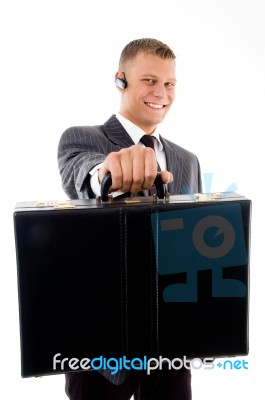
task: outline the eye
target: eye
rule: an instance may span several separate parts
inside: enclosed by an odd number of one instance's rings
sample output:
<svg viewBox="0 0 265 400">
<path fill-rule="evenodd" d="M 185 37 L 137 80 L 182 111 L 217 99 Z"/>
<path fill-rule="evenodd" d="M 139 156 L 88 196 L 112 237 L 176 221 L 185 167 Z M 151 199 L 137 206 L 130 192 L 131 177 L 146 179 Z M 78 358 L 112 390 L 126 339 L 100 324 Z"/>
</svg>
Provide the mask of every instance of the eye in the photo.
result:
<svg viewBox="0 0 265 400">
<path fill-rule="evenodd" d="M 175 83 L 173 82 L 167 82 L 166 81 L 165 86 L 174 88 L 175 87 Z"/>
<path fill-rule="evenodd" d="M 150 78 L 145 78 L 147 79 L 142 80 L 149 85 L 151 85 L 155 84 L 155 80 Z"/>
</svg>

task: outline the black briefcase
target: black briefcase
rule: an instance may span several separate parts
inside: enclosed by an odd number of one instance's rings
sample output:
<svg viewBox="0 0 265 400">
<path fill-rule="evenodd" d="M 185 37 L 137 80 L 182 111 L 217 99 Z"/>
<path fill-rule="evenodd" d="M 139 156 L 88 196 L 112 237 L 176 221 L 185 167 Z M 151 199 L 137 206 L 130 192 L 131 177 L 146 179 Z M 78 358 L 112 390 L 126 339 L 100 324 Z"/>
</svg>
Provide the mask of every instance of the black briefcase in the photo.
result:
<svg viewBox="0 0 265 400">
<path fill-rule="evenodd" d="M 83 369 L 78 360 L 127 357 L 139 359 L 162 356 L 172 359 L 178 357 L 196 358 L 244 355 L 248 354 L 249 245 L 250 217 L 251 201 L 235 193 L 223 193 L 218 195 L 181 195 L 162 198 L 140 197 L 103 202 L 99 200 L 80 200 L 63 202 L 42 202 L 18 203 L 14 215 L 17 258 L 21 345 L 22 377 L 51 374 Z"/>
</svg>

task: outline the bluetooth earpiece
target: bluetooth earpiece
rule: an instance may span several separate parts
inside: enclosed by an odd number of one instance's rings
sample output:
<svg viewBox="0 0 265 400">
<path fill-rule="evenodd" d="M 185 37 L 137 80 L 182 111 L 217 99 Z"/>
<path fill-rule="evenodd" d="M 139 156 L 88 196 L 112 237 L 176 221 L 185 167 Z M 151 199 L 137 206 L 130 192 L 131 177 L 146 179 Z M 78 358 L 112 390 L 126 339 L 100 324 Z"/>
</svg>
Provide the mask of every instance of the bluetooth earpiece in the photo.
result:
<svg viewBox="0 0 265 400">
<path fill-rule="evenodd" d="M 127 82 L 125 78 L 125 75 L 124 78 L 124 79 L 118 76 L 118 74 L 120 75 L 121 73 L 117 73 L 115 77 L 115 82 L 117 86 L 121 89 L 125 89 L 127 86 Z M 123 72 L 122 74 L 123 76 L 124 74 Z"/>
</svg>

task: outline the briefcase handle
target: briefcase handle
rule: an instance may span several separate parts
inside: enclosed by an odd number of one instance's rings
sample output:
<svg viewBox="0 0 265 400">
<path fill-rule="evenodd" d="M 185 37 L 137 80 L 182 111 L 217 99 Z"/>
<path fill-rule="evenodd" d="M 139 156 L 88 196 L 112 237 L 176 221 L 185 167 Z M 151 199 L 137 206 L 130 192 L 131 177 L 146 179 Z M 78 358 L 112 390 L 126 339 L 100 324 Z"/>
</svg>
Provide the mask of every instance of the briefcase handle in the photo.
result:
<svg viewBox="0 0 265 400">
<path fill-rule="evenodd" d="M 111 188 L 112 180 L 111 174 L 109 171 L 103 178 L 101 184 L 101 200 L 104 201 L 108 201 L 109 197 L 108 197 L 110 186 Z M 165 191 L 163 182 L 160 174 L 157 174 L 157 176 L 155 179 L 154 184 L 156 188 L 157 196 L 160 199 L 164 199 L 165 195 Z"/>
</svg>

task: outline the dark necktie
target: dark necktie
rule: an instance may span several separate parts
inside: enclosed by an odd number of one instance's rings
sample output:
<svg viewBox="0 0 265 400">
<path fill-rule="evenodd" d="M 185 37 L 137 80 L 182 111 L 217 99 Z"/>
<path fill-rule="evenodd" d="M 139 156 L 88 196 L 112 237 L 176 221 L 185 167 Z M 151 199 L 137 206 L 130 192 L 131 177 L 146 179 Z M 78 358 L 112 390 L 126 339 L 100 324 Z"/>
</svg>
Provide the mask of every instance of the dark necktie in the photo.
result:
<svg viewBox="0 0 265 400">
<path fill-rule="evenodd" d="M 146 147 L 151 147 L 154 151 L 154 144 L 153 137 L 150 135 L 143 135 L 140 140 Z"/>
<path fill-rule="evenodd" d="M 151 147 L 155 152 L 154 147 L 154 142 L 155 138 L 154 138 L 150 135 L 143 135 L 140 140 L 146 147 Z M 157 169 L 159 173 L 161 170 L 161 169 L 158 163 L 157 164 Z"/>
</svg>

